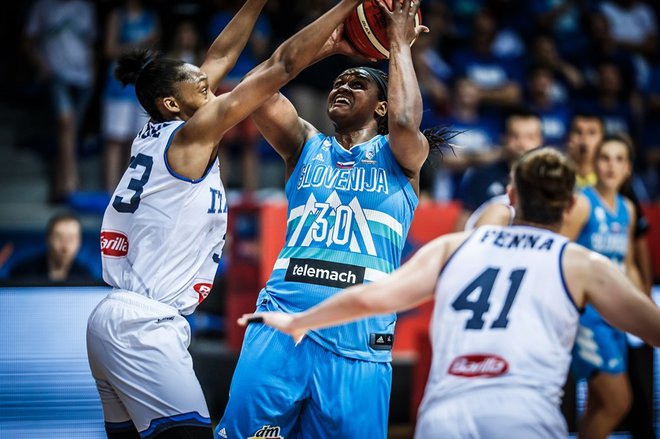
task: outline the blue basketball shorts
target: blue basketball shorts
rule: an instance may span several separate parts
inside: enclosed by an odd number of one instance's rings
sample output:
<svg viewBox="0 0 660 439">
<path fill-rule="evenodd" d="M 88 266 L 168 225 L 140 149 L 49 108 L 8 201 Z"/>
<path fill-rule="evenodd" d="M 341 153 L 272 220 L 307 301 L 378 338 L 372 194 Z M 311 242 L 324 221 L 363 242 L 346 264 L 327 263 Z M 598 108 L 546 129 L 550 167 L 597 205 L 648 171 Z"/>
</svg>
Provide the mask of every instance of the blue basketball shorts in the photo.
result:
<svg viewBox="0 0 660 439">
<path fill-rule="evenodd" d="M 386 438 L 392 371 L 391 364 L 356 360 L 334 354 L 306 336 L 296 347 L 291 337 L 262 324 L 250 324 L 246 331 L 240 356 L 231 384 L 229 401 L 224 414 L 215 431 L 215 438 L 313 438 L 317 439 Z M 259 305 L 258 311 L 267 310 L 267 305 Z"/>
<path fill-rule="evenodd" d="M 588 304 L 581 318 L 572 358 L 571 371 L 576 379 L 589 379 L 596 373 L 601 372 L 612 374 L 624 373 L 627 369 L 627 347 L 626 334 L 613 327 L 603 320 L 593 307 Z"/>
</svg>

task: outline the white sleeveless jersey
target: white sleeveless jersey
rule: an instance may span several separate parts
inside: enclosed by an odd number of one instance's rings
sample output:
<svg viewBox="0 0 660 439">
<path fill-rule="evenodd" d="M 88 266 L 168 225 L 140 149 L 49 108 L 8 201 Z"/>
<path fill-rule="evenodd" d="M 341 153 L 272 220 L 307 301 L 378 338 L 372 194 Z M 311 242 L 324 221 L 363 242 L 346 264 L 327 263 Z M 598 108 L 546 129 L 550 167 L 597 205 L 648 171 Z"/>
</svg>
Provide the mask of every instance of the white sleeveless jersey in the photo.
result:
<svg viewBox="0 0 660 439">
<path fill-rule="evenodd" d="M 523 226 L 496 227 L 488 226 L 476 229 L 448 260 L 437 283 L 431 333 L 433 351 L 432 366 L 423 401 L 422 410 L 444 399 L 483 389 L 532 389 L 554 404 L 559 403 L 571 358 L 571 351 L 577 332 L 579 312 L 565 285 L 560 261 L 568 240 L 562 236 L 546 230 Z"/>
<path fill-rule="evenodd" d="M 147 123 L 132 144 L 130 164 L 118 185 L 104 214 L 101 235 L 103 279 L 114 288 L 135 292 L 173 307 L 185 315 L 192 313 L 196 307 L 210 292 L 225 240 L 227 217 L 227 206 L 217 159 L 199 180 L 191 180 L 176 174 L 167 163 L 166 154 L 174 134 L 183 124 L 182 120 L 162 123 Z"/>
</svg>

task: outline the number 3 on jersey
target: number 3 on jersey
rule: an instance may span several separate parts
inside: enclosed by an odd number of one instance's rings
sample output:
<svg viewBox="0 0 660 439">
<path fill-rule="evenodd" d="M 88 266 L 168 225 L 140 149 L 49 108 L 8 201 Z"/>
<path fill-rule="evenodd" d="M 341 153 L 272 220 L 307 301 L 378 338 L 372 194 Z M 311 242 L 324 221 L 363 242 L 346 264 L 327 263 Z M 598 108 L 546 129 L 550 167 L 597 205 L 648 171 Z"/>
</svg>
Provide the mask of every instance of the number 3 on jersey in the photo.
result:
<svg viewBox="0 0 660 439">
<path fill-rule="evenodd" d="M 130 159 L 129 169 L 137 169 L 138 166 L 142 167 L 141 175 L 139 179 L 131 178 L 127 187 L 128 190 L 133 191 L 133 193 L 128 203 L 124 201 L 124 197 L 117 195 L 114 198 L 112 204 L 115 210 L 122 213 L 134 213 L 139 206 L 140 201 L 140 197 L 149 178 L 153 164 L 153 158 L 149 156 L 140 153 Z"/>
<path fill-rule="evenodd" d="M 458 296 L 452 304 L 452 308 L 457 311 L 467 310 L 472 311 L 472 317 L 466 321 L 465 329 L 482 330 L 485 323 L 483 316 L 490 308 L 490 304 L 489 299 L 496 279 L 500 271 L 499 268 L 490 267 L 485 270 L 466 287 Z M 496 320 L 490 325 L 490 329 L 506 328 L 509 322 L 508 316 L 521 283 L 526 271 L 525 269 L 518 269 L 511 272 L 509 277 L 510 285 L 506 298 L 501 311 Z M 476 299 L 470 299 L 470 295 L 478 289 L 480 290 Z"/>
</svg>

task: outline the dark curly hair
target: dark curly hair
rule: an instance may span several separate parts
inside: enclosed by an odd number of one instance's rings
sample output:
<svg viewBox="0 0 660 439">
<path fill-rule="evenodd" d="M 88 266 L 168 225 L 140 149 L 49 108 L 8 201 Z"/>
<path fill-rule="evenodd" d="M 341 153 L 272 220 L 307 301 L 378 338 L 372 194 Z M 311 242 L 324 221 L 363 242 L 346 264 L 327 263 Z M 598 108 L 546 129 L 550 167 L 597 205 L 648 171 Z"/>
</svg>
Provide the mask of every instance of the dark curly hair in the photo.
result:
<svg viewBox="0 0 660 439">
<path fill-rule="evenodd" d="M 163 123 L 164 119 L 156 104 L 158 98 L 169 96 L 178 97 L 177 83 L 189 79 L 189 72 L 182 67 L 186 64 L 182 61 L 162 57 L 156 52 L 146 49 L 137 49 L 125 53 L 119 58 L 114 73 L 115 77 L 124 85 L 135 84 L 137 98 L 142 106 L 154 121 Z"/>
</svg>

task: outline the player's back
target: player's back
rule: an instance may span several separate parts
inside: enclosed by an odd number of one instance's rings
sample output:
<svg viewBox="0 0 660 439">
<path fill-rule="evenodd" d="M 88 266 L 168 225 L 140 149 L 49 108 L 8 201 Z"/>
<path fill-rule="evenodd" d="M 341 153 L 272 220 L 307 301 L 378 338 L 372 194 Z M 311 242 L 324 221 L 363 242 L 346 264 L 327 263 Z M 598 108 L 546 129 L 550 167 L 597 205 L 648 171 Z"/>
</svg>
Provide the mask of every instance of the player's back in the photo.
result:
<svg viewBox="0 0 660 439">
<path fill-rule="evenodd" d="M 181 120 L 161 123 L 148 122 L 133 143 L 130 164 L 113 195 L 104 215 L 101 236 L 101 244 L 104 281 L 115 288 L 131 291 L 174 307 L 183 315 L 191 313 L 210 291 L 221 254 L 226 232 L 227 206 L 223 187 L 220 178 L 217 160 L 210 164 L 204 176 L 197 180 L 191 180 L 176 174 L 167 161 L 167 150 L 176 131 L 184 124 Z"/>
<path fill-rule="evenodd" d="M 576 335 L 579 312 L 565 285 L 561 265 L 562 254 L 568 240 L 558 234 L 537 228 L 524 226 L 494 227 L 479 227 L 449 259 L 440 276 L 436 289 L 436 301 L 432 324 L 433 362 L 423 404 L 427 406 L 453 397 L 491 389 L 499 391 L 524 389 L 536 392 L 546 401 L 558 404 L 570 362 L 572 346 Z"/>
</svg>

